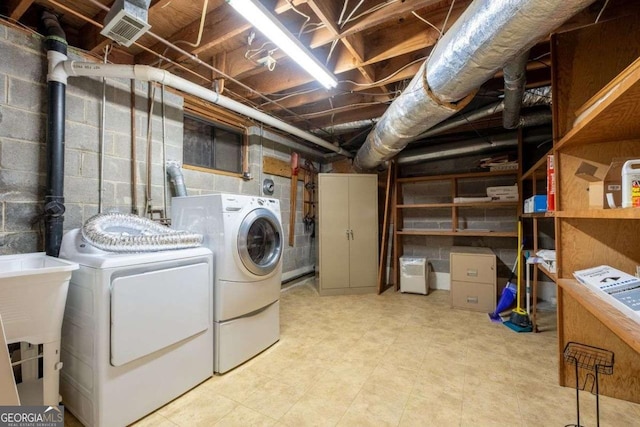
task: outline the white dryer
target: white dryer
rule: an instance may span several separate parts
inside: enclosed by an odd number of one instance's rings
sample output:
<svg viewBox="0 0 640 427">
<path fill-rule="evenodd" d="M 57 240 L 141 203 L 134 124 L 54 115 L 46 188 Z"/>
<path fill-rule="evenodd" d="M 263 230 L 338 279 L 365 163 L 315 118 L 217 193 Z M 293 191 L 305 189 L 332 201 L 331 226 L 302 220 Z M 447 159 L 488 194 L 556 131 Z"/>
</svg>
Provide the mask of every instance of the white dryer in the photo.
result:
<svg viewBox="0 0 640 427">
<path fill-rule="evenodd" d="M 205 247 L 133 254 L 118 254 L 101 251 L 82 239 L 79 229 L 64 234 L 60 256 L 78 263 L 80 267 L 71 277 L 62 331 L 61 358 L 64 366 L 61 372 L 60 389 L 64 405 L 86 426 L 119 426 L 127 425 L 148 414 L 210 377 L 213 360 L 212 301 L 212 253 Z"/>
<path fill-rule="evenodd" d="M 214 329 L 215 345 L 214 372 L 224 373 L 251 358 L 279 340 L 279 300 L 281 284 L 283 240 L 279 200 L 252 196 L 224 194 L 199 195 L 172 198 L 172 228 L 193 231 L 204 235 L 204 244 L 214 252 Z"/>
</svg>

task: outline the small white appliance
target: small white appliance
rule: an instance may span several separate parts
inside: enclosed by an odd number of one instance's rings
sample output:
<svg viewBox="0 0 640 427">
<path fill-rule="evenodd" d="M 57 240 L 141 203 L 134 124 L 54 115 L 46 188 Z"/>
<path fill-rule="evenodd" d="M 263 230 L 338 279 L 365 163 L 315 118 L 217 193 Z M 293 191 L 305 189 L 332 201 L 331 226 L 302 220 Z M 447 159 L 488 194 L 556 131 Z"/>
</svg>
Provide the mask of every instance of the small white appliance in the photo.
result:
<svg viewBox="0 0 640 427">
<path fill-rule="evenodd" d="M 92 246 L 82 238 L 79 229 L 64 234 L 60 256 L 78 263 L 80 267 L 71 277 L 62 329 L 61 359 L 64 365 L 61 374 L 60 387 L 64 405 L 86 426 L 120 426 L 127 425 L 148 414 L 210 377 L 213 360 L 212 301 L 212 252 L 204 247 L 169 251 L 123 254 L 104 252 Z"/>
<path fill-rule="evenodd" d="M 214 372 L 223 373 L 237 366 L 261 352 L 279 340 L 279 300 L 281 284 L 283 240 L 279 201 L 275 199 L 242 195 L 213 194 L 209 195 L 177 197 L 172 198 L 172 228 L 204 234 L 204 244 L 214 252 L 214 335 L 215 341 Z"/>
<path fill-rule="evenodd" d="M 404 293 L 416 293 L 425 295 L 428 294 L 429 288 L 429 268 L 426 258 L 403 256 L 399 258 L 400 264 L 400 291 Z"/>
</svg>

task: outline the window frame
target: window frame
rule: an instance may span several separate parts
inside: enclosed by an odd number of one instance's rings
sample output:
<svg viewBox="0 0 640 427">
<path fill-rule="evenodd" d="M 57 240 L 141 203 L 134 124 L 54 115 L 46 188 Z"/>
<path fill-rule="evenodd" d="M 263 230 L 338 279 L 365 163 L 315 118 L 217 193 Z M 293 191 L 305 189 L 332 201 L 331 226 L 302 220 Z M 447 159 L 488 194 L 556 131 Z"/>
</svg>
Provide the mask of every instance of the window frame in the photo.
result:
<svg viewBox="0 0 640 427">
<path fill-rule="evenodd" d="M 241 134 L 241 145 L 240 149 L 241 159 L 241 171 L 238 173 L 219 169 L 187 164 L 184 163 L 184 142 L 183 145 L 183 168 L 200 172 L 243 178 L 248 170 L 248 132 L 247 127 L 242 119 L 227 112 L 222 112 L 213 106 L 198 99 L 190 99 L 185 97 L 184 102 L 184 117 L 188 117 L 194 120 L 198 120 L 215 127 L 225 130 Z"/>
</svg>

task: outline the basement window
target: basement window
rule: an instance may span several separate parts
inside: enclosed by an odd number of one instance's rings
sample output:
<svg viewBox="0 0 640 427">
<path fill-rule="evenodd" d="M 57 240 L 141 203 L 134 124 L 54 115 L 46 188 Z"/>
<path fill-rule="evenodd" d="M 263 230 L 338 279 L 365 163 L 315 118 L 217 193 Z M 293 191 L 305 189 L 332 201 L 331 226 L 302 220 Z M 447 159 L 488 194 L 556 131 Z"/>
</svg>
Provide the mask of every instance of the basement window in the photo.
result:
<svg viewBox="0 0 640 427">
<path fill-rule="evenodd" d="M 184 134 L 183 147 L 183 163 L 191 169 L 222 173 L 241 176 L 243 171 L 243 145 L 245 138 L 245 132 L 241 129 L 226 125 L 196 116 L 185 115 L 183 123 Z"/>
</svg>

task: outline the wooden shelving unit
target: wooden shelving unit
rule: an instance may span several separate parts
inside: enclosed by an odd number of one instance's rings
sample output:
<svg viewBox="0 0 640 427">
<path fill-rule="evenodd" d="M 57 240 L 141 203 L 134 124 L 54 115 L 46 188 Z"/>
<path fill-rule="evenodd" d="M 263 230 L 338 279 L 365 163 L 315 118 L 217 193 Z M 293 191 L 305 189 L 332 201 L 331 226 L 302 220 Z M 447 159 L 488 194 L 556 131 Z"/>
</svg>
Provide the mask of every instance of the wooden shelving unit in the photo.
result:
<svg viewBox="0 0 640 427">
<path fill-rule="evenodd" d="M 515 220 L 521 201 L 505 201 L 468 202 L 454 203 L 454 199 L 460 195 L 459 187 L 466 181 L 481 179 L 489 179 L 499 177 L 513 177 L 513 183 L 516 183 L 519 171 L 515 170 L 507 171 L 480 172 L 431 176 L 424 176 L 400 178 L 396 177 L 395 183 L 394 223 L 397 227 L 394 231 L 394 246 L 393 266 L 396 273 L 396 289 L 399 283 L 398 260 L 403 253 L 402 236 L 442 236 L 465 237 L 489 237 L 512 238 L 518 237 L 515 227 L 511 230 L 502 230 L 470 229 L 461 227 L 465 210 L 476 209 L 507 209 L 512 211 Z M 425 183 L 439 183 L 447 187 L 446 194 L 439 194 L 433 197 L 440 200 L 432 202 L 405 203 L 403 199 L 403 186 L 408 184 Z M 423 210 L 427 213 L 439 210 L 439 214 L 449 209 L 445 222 L 450 222 L 450 227 L 433 229 L 427 228 L 406 228 L 404 222 L 405 216 L 417 210 Z"/>
<path fill-rule="evenodd" d="M 619 220 L 628 219 L 635 220 L 640 219 L 640 211 L 636 208 L 623 208 L 618 209 L 601 209 L 575 210 L 559 211 L 555 212 L 555 217 L 562 218 L 580 218 L 587 219 L 591 218 L 604 219 L 621 219 Z"/>
<path fill-rule="evenodd" d="M 631 274 L 640 263 L 640 246 L 637 242 L 637 231 L 640 226 L 640 209 L 589 209 L 587 183 L 574 175 L 583 161 L 608 165 L 615 157 L 640 157 L 640 23 L 635 15 L 616 20 L 603 22 L 552 36 L 554 133 L 557 181 L 557 210 L 555 217 L 557 252 L 559 383 L 568 386 L 575 384 L 574 371 L 563 363 L 563 348 L 569 341 L 578 342 L 610 350 L 615 354 L 616 368 L 613 375 L 601 379 L 600 394 L 640 403 L 640 389 L 636 386 L 640 373 L 640 328 L 635 321 L 573 279 L 572 272 L 600 265 L 608 265 Z"/>
<path fill-rule="evenodd" d="M 547 174 L 547 156 L 553 153 L 552 149 L 545 154 L 530 168 L 521 175 L 519 182 L 519 186 L 523 200 L 533 195 L 542 194 L 547 194 L 546 184 Z M 549 221 L 553 221 L 555 214 L 554 210 L 545 212 L 529 213 L 522 213 L 520 216 L 523 221 L 523 228 L 530 231 L 532 238 L 532 244 L 526 245 L 525 250 L 532 249 L 533 254 L 537 253 L 540 249 L 555 249 L 550 247 L 541 248 L 539 245 L 539 231 L 543 220 L 549 225 Z M 533 271 L 532 278 L 532 309 L 531 318 L 534 331 L 538 333 L 537 322 L 537 305 L 538 289 L 541 271 L 555 283 L 558 276 L 548 272 L 538 265 Z M 521 275 L 524 269 L 519 269 Z"/>
<path fill-rule="evenodd" d="M 489 237 L 517 237 L 517 232 L 508 232 L 476 231 L 472 230 L 454 231 L 430 230 L 402 230 L 397 232 L 398 235 L 409 235 L 432 236 L 461 236 L 482 237 L 480 236 Z"/>
</svg>

